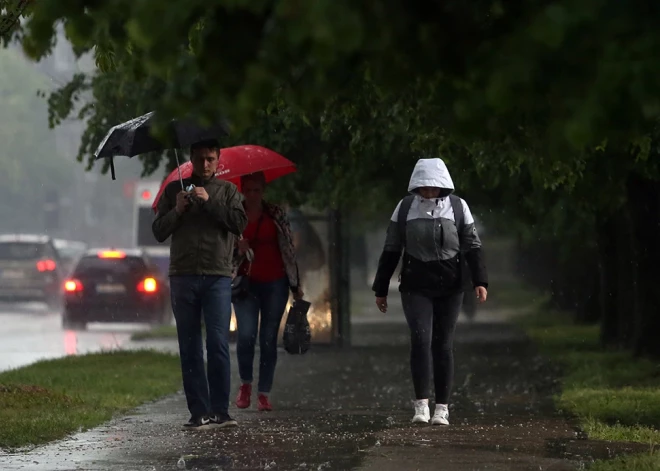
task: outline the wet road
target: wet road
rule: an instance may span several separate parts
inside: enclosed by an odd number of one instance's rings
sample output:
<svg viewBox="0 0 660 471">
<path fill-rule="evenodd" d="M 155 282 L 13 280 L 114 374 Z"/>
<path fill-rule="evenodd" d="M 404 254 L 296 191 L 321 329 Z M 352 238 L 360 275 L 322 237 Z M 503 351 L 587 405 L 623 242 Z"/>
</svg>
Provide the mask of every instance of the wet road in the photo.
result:
<svg viewBox="0 0 660 471">
<path fill-rule="evenodd" d="M 60 313 L 47 310 L 46 306 L 40 303 L 26 303 L 22 304 L 0 304 L 0 371 L 23 366 L 39 360 L 84 353 L 119 348 L 128 343 L 133 332 L 146 329 L 148 325 L 114 324 L 90 324 L 87 331 L 79 332 L 62 329 Z"/>
<path fill-rule="evenodd" d="M 572 424 L 553 410 L 552 395 L 557 392 L 556 369 L 538 356 L 530 342 L 514 328 L 500 323 L 462 323 L 457 330 L 457 376 L 451 404 L 451 427 L 416 426 L 411 424 L 411 389 L 408 366 L 407 331 L 399 324 L 363 324 L 354 326 L 355 347 L 344 349 L 316 347 L 303 356 L 281 354 L 273 397 L 276 411 L 261 414 L 253 408 L 244 410 L 229 409 L 241 425 L 236 429 L 185 433 L 179 427 L 187 418 L 185 399 L 181 393 L 141 407 L 130 416 L 117 418 L 103 426 L 25 453 L 0 453 L 0 470 L 62 471 L 85 470 L 102 471 L 249 470 L 341 470 L 382 471 L 417 470 L 569 471 L 586 468 L 594 459 L 607 458 L 620 453 L 637 451 L 645 445 L 612 444 L 585 439 Z"/>
</svg>

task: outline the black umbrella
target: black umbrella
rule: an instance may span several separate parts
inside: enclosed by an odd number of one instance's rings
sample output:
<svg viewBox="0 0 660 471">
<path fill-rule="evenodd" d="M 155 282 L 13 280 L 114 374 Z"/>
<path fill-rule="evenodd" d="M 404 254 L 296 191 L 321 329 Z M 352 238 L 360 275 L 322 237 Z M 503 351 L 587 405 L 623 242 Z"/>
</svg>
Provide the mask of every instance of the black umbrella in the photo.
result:
<svg viewBox="0 0 660 471">
<path fill-rule="evenodd" d="M 178 167 L 179 163 L 177 149 L 188 147 L 196 143 L 208 140 L 218 139 L 229 135 L 229 125 L 225 122 L 220 122 L 204 128 L 192 120 L 171 120 L 166 129 L 166 139 L 164 143 L 151 136 L 151 130 L 154 120 L 154 111 L 144 115 L 112 127 L 98 147 L 95 153 L 95 159 L 110 158 L 112 180 L 116 179 L 115 175 L 113 157 L 121 155 L 131 157 L 136 155 L 154 151 L 163 151 L 169 148 L 174 148 Z"/>
</svg>

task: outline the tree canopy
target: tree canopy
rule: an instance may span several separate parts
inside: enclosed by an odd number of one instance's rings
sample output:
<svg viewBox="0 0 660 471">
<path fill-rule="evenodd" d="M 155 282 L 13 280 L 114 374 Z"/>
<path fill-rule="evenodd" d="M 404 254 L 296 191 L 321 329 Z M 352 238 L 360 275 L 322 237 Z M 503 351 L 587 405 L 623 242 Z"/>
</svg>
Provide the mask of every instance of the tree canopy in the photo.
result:
<svg viewBox="0 0 660 471">
<path fill-rule="evenodd" d="M 23 29 L 14 29 L 4 34 L 21 36 L 24 49 L 36 60 L 50 51 L 56 23 L 62 21 L 76 52 L 94 51 L 101 71 L 129 68 L 137 79 L 156 76 L 168 85 L 161 92 L 158 109 L 166 116 L 193 113 L 212 118 L 222 109 L 242 128 L 280 92 L 286 101 L 313 115 L 325 109 L 327 97 L 341 93 L 356 75 L 371 80 L 379 90 L 398 96 L 419 83 L 417 96 L 437 105 L 443 112 L 434 121 L 458 129 L 500 139 L 503 134 L 532 133 L 542 136 L 547 149 L 562 155 L 567 148 L 580 149 L 619 139 L 642 138 L 657 118 L 660 109 L 657 61 L 654 54 L 660 40 L 656 31 L 658 8 L 640 0 L 624 3 L 613 0 L 561 0 L 537 2 L 484 0 L 468 3 L 457 0 L 438 2 L 391 0 L 376 3 L 345 0 L 318 0 L 310 3 L 293 0 L 212 0 L 113 2 L 41 0 L 32 4 Z M 8 14 L 16 10 L 16 0 L 1 0 Z"/>
<path fill-rule="evenodd" d="M 304 160 L 306 169 L 285 185 L 326 196 L 325 203 L 353 197 L 355 193 L 387 194 L 404 185 L 402 176 L 391 170 L 420 156 L 442 155 L 471 187 L 497 188 L 513 178 L 522 181 L 525 192 L 508 191 L 511 200 L 534 207 L 534 189 L 572 191 L 578 184 L 594 192 L 593 179 L 584 172 L 600 172 L 600 165 L 622 178 L 604 176 L 589 203 L 607 207 L 630 171 L 650 172 L 649 154 L 658 113 L 657 64 L 652 55 L 659 36 L 654 29 L 657 9 L 640 0 L 622 4 L 613 0 L 548 1 L 532 3 L 520 1 L 430 2 L 390 0 L 378 3 L 320 0 L 315 2 L 223 0 L 203 1 L 81 2 L 63 4 L 54 0 L 39 0 L 24 10 L 25 21 L 3 31 L 5 40 L 19 39 L 28 55 L 38 60 L 51 50 L 56 24 L 62 22 L 76 53 L 94 52 L 100 73 L 92 77 L 80 74 L 50 98 L 51 126 L 73 114 L 89 121 L 78 158 L 88 157 L 109 126 L 154 109 L 162 119 L 188 113 L 213 120 L 221 113 L 235 122 L 234 142 L 250 140 L 270 146 L 299 162 Z M 25 3 L 0 0 L 9 20 Z M 142 156 L 145 174 L 156 170 L 160 156 Z M 90 90 L 95 100 L 80 106 L 81 96 Z M 389 185 L 364 185 L 365 180 L 393 182 Z"/>
</svg>

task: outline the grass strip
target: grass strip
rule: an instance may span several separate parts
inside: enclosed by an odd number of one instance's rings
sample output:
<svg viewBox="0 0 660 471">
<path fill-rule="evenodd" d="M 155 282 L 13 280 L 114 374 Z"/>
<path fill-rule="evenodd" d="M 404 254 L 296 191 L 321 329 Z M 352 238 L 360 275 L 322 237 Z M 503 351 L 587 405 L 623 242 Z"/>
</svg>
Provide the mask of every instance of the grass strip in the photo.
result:
<svg viewBox="0 0 660 471">
<path fill-rule="evenodd" d="M 176 326 L 170 325 L 165 325 L 161 326 L 158 326 L 148 330 L 140 331 L 133 333 L 130 340 L 137 341 L 153 339 L 167 339 L 171 338 L 176 339 L 177 337 L 177 333 Z"/>
<path fill-rule="evenodd" d="M 599 330 L 598 326 L 575 325 L 569 316 L 561 313 L 542 311 L 536 314 L 520 317 L 518 322 L 538 346 L 540 352 L 562 367 L 562 391 L 555 399 L 558 409 L 578 418 L 582 427 L 591 439 L 648 443 L 650 452 L 646 454 L 625 456 L 614 460 L 596 462 L 590 469 L 597 470 L 660 470 L 660 454 L 655 452 L 660 444 L 660 364 L 645 358 L 635 358 L 627 351 L 608 351 L 601 348 L 598 340 Z"/>
<path fill-rule="evenodd" d="M 146 351 L 120 351 L 97 353 L 43 361 L 24 367 L 0 373 L 0 448 L 11 449 L 40 444 L 64 437 L 71 433 L 91 428 L 107 421 L 116 415 L 127 412 L 142 404 L 175 392 L 182 386 L 179 359 L 176 355 Z"/>
</svg>

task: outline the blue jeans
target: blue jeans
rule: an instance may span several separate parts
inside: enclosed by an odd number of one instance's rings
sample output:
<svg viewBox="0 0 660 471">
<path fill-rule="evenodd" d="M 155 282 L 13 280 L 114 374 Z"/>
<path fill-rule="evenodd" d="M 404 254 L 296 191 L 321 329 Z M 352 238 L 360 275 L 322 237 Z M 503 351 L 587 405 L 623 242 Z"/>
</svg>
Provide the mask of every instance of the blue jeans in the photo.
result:
<svg viewBox="0 0 660 471">
<path fill-rule="evenodd" d="M 214 414 L 224 414 L 228 412 L 231 372 L 228 340 L 231 316 L 231 278 L 222 276 L 187 275 L 189 276 L 170 276 L 172 307 L 176 321 L 184 390 L 189 410 L 193 418 Z M 202 312 L 206 329 L 206 343 L 208 367 L 208 378 L 205 370 L 201 329 Z"/>
<path fill-rule="evenodd" d="M 237 325 L 237 353 L 240 377 L 243 382 L 253 382 L 253 366 L 257 334 L 259 330 L 260 350 L 260 358 L 258 392 L 269 393 L 272 387 L 277 359 L 277 337 L 280 325 L 289 297 L 289 287 L 287 277 L 276 281 L 263 283 L 250 281 L 249 292 L 245 298 L 235 301 L 234 306 Z"/>
</svg>

